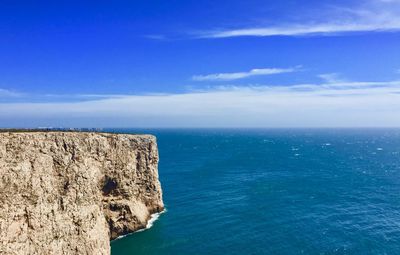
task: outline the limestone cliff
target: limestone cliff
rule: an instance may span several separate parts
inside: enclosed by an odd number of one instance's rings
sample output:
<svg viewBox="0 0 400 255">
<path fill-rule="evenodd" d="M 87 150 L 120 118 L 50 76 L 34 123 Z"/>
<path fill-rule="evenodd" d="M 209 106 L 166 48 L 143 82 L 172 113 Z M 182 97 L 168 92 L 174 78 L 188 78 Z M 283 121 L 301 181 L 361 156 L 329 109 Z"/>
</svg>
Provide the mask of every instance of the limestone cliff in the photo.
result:
<svg viewBox="0 0 400 255">
<path fill-rule="evenodd" d="M 110 240 L 145 227 L 151 214 L 163 210 L 161 187 L 158 178 L 158 153 L 155 137 L 148 135 L 140 135 L 70 132 L 2 132 L 0 136 L 0 254 L 110 254 Z"/>
</svg>

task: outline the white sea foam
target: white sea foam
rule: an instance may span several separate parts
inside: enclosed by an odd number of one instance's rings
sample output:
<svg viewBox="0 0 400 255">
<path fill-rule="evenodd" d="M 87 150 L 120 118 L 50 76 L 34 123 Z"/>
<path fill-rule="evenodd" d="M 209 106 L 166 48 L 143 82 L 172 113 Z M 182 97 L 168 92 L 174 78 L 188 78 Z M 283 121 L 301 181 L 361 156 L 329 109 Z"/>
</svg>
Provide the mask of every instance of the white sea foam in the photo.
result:
<svg viewBox="0 0 400 255">
<path fill-rule="evenodd" d="M 164 209 L 164 210 L 158 213 L 156 213 L 152 214 L 150 218 L 147 223 L 146 227 L 143 229 L 141 229 L 135 232 L 140 232 L 150 228 L 153 226 L 154 222 L 158 220 L 158 219 L 162 213 L 166 212 L 166 209 Z"/>
<path fill-rule="evenodd" d="M 144 231 L 152 227 L 154 223 L 160 216 L 162 214 L 166 212 L 166 209 L 163 210 L 163 211 L 156 213 L 152 214 L 150 218 L 147 223 L 146 227 L 138 230 L 134 232 L 130 233 L 129 234 L 120 236 L 115 239 L 115 240 L 120 239 L 133 234 L 136 233 Z"/>
</svg>

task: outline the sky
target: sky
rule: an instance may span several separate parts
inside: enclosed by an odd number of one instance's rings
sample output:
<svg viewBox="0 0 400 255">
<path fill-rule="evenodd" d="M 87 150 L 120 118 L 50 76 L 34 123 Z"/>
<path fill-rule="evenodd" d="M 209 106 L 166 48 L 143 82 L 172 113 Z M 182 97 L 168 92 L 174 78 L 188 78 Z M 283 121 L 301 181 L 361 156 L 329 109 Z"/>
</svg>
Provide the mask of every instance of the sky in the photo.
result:
<svg viewBox="0 0 400 255">
<path fill-rule="evenodd" d="M 275 1 L 243 0 L 218 1 L 214 0 L 78 1 L 18 1 L 2 0 L 0 4 L 0 127 L 267 127 L 400 127 L 400 0 L 311 0 L 307 1 L 289 0 Z"/>
</svg>

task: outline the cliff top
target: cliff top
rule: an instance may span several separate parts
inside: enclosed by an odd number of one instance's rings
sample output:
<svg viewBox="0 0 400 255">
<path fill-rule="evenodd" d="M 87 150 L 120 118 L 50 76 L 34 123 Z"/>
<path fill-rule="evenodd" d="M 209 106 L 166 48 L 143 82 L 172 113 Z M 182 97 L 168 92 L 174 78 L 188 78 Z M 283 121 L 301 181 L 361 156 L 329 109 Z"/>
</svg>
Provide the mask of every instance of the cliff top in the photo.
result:
<svg viewBox="0 0 400 255">
<path fill-rule="evenodd" d="M 61 129 L 49 128 L 0 128 L 0 132 L 95 132 L 97 133 L 101 132 L 101 129 L 65 129 L 59 128 Z"/>
<path fill-rule="evenodd" d="M 33 129 L 12 128 L 0 128 L 0 133 L 85 133 L 102 134 L 123 135 L 145 136 L 154 136 L 150 134 L 143 134 L 127 133 L 123 133 L 107 132 L 100 129 L 99 130 L 95 129 L 43 129 L 39 129 L 41 128 Z"/>
</svg>

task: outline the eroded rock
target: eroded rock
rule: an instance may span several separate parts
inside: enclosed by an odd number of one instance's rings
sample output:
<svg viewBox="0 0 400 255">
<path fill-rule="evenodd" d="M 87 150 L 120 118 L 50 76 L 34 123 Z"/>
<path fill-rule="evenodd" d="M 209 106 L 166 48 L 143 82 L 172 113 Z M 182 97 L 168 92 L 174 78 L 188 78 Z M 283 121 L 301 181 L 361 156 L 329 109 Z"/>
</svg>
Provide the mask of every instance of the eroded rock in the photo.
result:
<svg viewBox="0 0 400 255">
<path fill-rule="evenodd" d="M 0 132 L 0 254 L 110 254 L 110 240 L 145 227 L 151 214 L 162 211 L 163 207 L 161 187 L 158 178 L 158 153 L 155 137 L 146 135 L 68 132 Z"/>
</svg>

